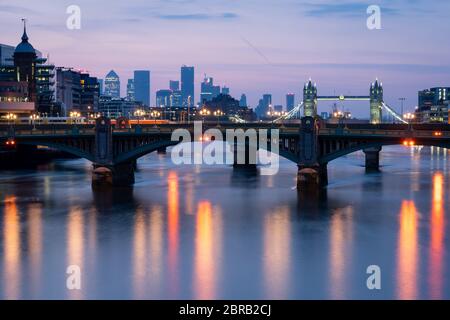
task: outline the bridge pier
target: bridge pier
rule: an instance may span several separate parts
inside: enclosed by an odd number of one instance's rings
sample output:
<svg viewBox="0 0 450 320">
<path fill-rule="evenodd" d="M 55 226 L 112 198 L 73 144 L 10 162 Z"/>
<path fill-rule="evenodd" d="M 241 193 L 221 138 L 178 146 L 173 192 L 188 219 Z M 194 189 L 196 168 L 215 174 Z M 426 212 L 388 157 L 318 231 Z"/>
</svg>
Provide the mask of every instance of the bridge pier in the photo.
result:
<svg viewBox="0 0 450 320">
<path fill-rule="evenodd" d="M 317 120 L 313 117 L 303 117 L 301 121 L 301 127 L 299 133 L 299 155 L 297 179 L 297 187 L 299 191 L 309 193 L 318 191 L 328 184 L 328 180 L 327 163 L 321 163 L 319 157 L 318 131 L 319 129 Z"/>
<path fill-rule="evenodd" d="M 328 185 L 328 180 L 327 163 L 322 165 L 312 166 L 306 166 L 298 165 L 297 184 L 297 189 L 304 191 L 316 191 Z"/>
<path fill-rule="evenodd" d="M 235 169 L 256 170 L 257 166 L 257 147 L 247 143 L 245 145 L 241 144 L 234 143 L 233 152 L 233 166 Z"/>
<path fill-rule="evenodd" d="M 379 157 L 380 151 L 383 149 L 380 147 L 376 147 L 372 148 L 364 149 L 363 151 L 365 154 L 365 163 L 366 171 L 370 172 L 374 172 L 379 171 Z"/>
<path fill-rule="evenodd" d="M 116 164 L 114 162 L 112 138 L 112 128 L 110 119 L 103 117 L 96 119 L 95 139 L 95 158 L 92 176 L 92 187 L 113 186 L 129 186 L 135 183 L 134 173 L 136 168 L 136 160 L 134 159 L 122 163 Z"/>
<path fill-rule="evenodd" d="M 94 168 L 92 174 L 92 187 L 117 186 L 129 186 L 134 184 L 135 180 L 134 174 L 135 168 L 135 162 L 133 161 L 115 165 L 107 166 L 109 165 L 94 164 Z"/>
</svg>

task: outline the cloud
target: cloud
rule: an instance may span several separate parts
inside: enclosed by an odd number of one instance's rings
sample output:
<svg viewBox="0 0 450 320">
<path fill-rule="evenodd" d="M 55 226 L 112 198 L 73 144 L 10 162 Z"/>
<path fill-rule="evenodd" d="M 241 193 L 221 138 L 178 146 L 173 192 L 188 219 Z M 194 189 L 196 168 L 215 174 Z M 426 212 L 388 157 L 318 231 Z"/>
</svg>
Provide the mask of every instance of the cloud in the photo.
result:
<svg viewBox="0 0 450 320">
<path fill-rule="evenodd" d="M 306 8 L 305 15 L 312 17 L 318 17 L 334 15 L 335 16 L 358 16 L 365 15 L 368 5 L 363 3 L 355 2 L 347 2 L 349 3 L 329 4 L 315 4 L 311 3 L 305 4 Z M 393 8 L 381 7 L 382 13 L 385 14 L 399 14 L 398 10 Z"/>
<path fill-rule="evenodd" d="M 157 17 L 164 20 L 202 20 L 223 19 L 233 19 L 238 18 L 237 14 L 233 13 L 225 12 L 227 13 L 217 14 L 219 15 L 213 14 L 198 13 L 192 14 L 158 14 Z"/>
<path fill-rule="evenodd" d="M 0 5 L 0 13 L 5 13 L 24 14 L 36 14 L 37 12 L 37 11 L 27 8 L 19 6 L 11 5 Z"/>
</svg>

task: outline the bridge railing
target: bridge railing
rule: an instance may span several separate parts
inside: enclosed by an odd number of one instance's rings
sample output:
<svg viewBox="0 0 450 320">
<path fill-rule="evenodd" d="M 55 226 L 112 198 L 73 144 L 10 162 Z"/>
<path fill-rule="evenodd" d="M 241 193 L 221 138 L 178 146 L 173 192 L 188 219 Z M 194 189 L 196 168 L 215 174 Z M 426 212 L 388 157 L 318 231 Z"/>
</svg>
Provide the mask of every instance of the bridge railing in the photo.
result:
<svg viewBox="0 0 450 320">
<path fill-rule="evenodd" d="M 34 129 L 36 130 L 30 129 L 32 130 L 14 130 L 14 135 L 17 136 L 38 136 L 71 135 L 92 135 L 96 132 L 95 131 L 94 129 L 81 129 L 75 130 L 71 129 L 61 130 L 52 130 Z M 11 134 L 7 131 L 0 131 L 0 136 L 7 137 Z"/>
<path fill-rule="evenodd" d="M 352 136 L 356 135 L 367 136 L 385 136 L 394 137 L 417 138 L 450 138 L 450 131 L 441 131 L 419 130 L 391 130 L 369 129 L 359 129 L 337 128 L 329 129 L 331 128 L 322 128 L 319 132 L 320 135 L 335 135 Z"/>
</svg>

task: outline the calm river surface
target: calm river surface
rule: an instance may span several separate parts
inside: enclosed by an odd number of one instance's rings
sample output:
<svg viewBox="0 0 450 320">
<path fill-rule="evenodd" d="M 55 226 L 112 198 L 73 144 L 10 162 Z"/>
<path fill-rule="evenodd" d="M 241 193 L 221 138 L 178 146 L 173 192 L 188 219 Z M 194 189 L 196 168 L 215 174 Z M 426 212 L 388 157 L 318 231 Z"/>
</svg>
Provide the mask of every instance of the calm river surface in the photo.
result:
<svg viewBox="0 0 450 320">
<path fill-rule="evenodd" d="M 139 160 L 135 187 L 107 192 L 94 192 L 91 188 L 91 164 L 83 160 L 63 160 L 31 170 L 0 171 L 0 298 L 91 299 L 349 299 L 381 299 L 450 298 L 450 195 L 449 152 L 435 148 L 411 149 L 403 147 L 384 148 L 381 156 L 382 172 L 373 174 L 365 174 L 363 154 L 358 152 L 329 164 L 329 185 L 325 194 L 318 199 L 300 197 L 295 189 L 297 168 L 293 163 L 282 159 L 279 175 L 269 176 L 239 172 L 228 166 L 174 166 L 169 155 L 152 154 Z M 75 264 L 81 269 L 81 290 L 68 290 L 66 286 L 66 268 Z M 381 290 L 368 291 L 366 267 L 377 264 L 381 269 Z"/>
</svg>

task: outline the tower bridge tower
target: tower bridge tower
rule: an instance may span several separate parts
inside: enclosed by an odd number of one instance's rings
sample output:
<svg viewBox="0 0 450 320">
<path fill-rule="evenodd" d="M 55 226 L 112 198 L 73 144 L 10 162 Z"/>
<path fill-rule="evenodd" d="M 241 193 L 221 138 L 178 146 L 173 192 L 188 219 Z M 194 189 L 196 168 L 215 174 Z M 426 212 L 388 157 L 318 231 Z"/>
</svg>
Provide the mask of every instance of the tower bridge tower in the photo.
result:
<svg viewBox="0 0 450 320">
<path fill-rule="evenodd" d="M 378 124 L 382 123 L 382 105 L 384 101 L 383 96 L 383 87 L 381 82 L 379 83 L 377 78 L 376 81 L 371 85 L 370 90 L 370 120 L 371 124 Z"/>
<path fill-rule="evenodd" d="M 305 84 L 303 90 L 304 113 L 305 118 L 306 117 L 315 117 L 317 114 L 317 85 L 312 83 L 311 79 L 309 79 L 308 83 Z"/>
</svg>

